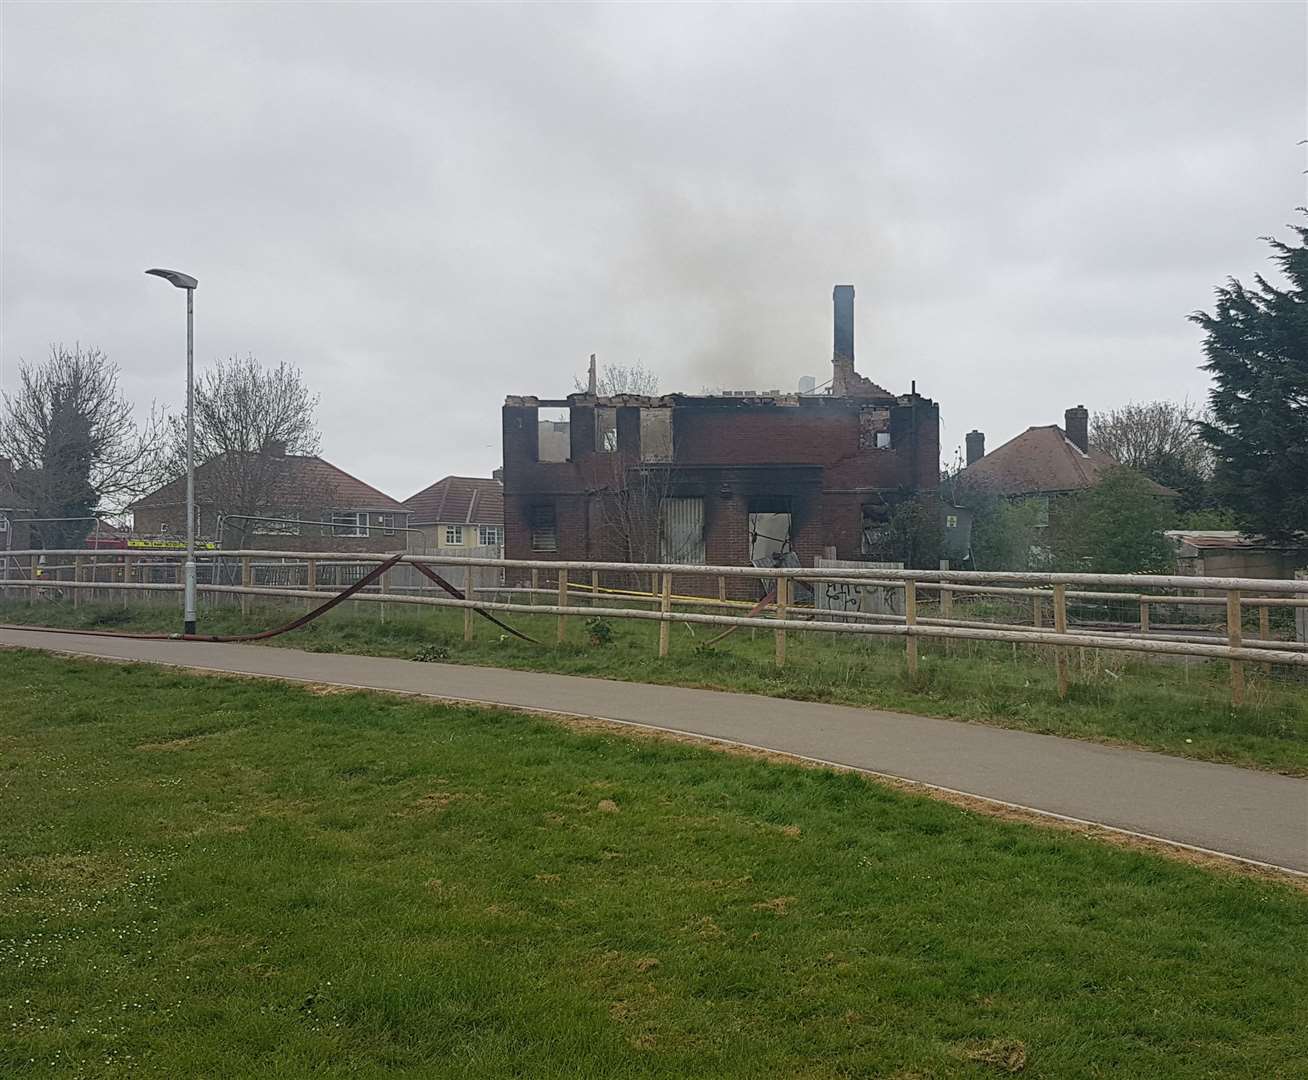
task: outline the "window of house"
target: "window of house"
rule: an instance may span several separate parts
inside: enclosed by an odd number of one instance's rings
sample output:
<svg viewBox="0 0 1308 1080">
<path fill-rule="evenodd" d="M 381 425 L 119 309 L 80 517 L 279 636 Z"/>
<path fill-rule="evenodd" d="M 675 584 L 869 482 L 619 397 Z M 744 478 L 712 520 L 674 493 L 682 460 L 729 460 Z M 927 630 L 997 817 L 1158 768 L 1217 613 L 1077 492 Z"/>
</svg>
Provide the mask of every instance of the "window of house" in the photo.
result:
<svg viewBox="0 0 1308 1080">
<path fill-rule="evenodd" d="M 672 462 L 673 455 L 672 409 L 665 407 L 660 408 L 641 408 L 640 413 L 640 457 L 642 461 L 653 462 Z"/>
<path fill-rule="evenodd" d="M 558 550 L 557 533 L 554 507 L 550 504 L 530 508 L 530 534 L 531 550 L 538 552 L 553 552 Z"/>
<path fill-rule="evenodd" d="M 397 528 L 396 515 L 393 513 L 384 513 L 379 515 L 379 522 L 383 530 L 384 535 L 393 536 L 397 534 Z"/>
<path fill-rule="evenodd" d="M 889 408 L 881 406 L 866 406 L 859 411 L 859 449 L 888 449 L 892 447 L 891 432 L 891 412 Z"/>
<path fill-rule="evenodd" d="M 462 546 L 464 542 L 463 529 L 463 525 L 447 525 L 445 528 L 445 544 L 448 546 Z"/>
<path fill-rule="evenodd" d="M 700 498 L 664 498 L 659 505 L 659 557 L 661 562 L 668 563 L 699 565 L 705 564 L 704 518 L 704 500 Z"/>
<path fill-rule="evenodd" d="M 368 514 L 364 512 L 333 512 L 331 516 L 332 534 L 338 537 L 364 537 L 368 535 Z"/>
<path fill-rule="evenodd" d="M 595 452 L 612 452 L 617 450 L 617 437 L 616 408 L 603 406 L 598 406 L 594 409 L 595 421 Z"/>
<path fill-rule="evenodd" d="M 1050 501 L 1048 496 L 1032 496 L 1029 501 L 1035 508 L 1035 527 L 1042 528 L 1048 527 L 1049 523 L 1049 519 Z"/>
<path fill-rule="evenodd" d="M 541 462 L 565 462 L 570 460 L 570 414 L 568 409 L 538 409 L 537 440 L 537 460 Z"/>
<path fill-rule="evenodd" d="M 300 535 L 300 516 L 298 512 L 270 513 L 264 516 L 266 520 L 255 520 L 252 531 L 255 535 Z"/>
<path fill-rule="evenodd" d="M 481 546 L 500 546 L 503 542 L 503 530 L 502 526 L 489 525 L 478 526 L 478 541 Z"/>
<path fill-rule="evenodd" d="M 890 560 L 894 553 L 894 542 L 890 527 L 890 507 L 882 503 L 864 504 L 861 515 L 861 554 L 880 560 Z"/>
</svg>

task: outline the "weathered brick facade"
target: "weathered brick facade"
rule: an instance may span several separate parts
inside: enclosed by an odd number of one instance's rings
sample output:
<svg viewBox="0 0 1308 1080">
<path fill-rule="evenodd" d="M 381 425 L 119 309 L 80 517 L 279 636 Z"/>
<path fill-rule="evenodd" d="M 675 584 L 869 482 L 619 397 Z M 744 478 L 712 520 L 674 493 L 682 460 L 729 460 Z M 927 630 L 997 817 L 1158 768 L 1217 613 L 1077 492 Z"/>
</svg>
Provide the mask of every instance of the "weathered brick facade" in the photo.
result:
<svg viewBox="0 0 1308 1080">
<path fill-rule="evenodd" d="M 657 399 L 617 399 L 613 403 L 583 395 L 569 397 L 572 451 L 569 462 L 541 462 L 535 456 L 539 401 L 511 397 L 503 410 L 506 552 L 508 558 L 617 561 L 627 558 L 631 544 L 606 508 L 635 471 L 643 468 L 667 477 L 657 481 L 661 495 L 702 499 L 705 562 L 720 565 L 748 565 L 750 557 L 749 514 L 762 512 L 791 514 L 791 546 L 805 566 L 832 547 L 839 558 L 859 558 L 863 553 L 863 528 L 868 507 L 887 508 L 916 492 L 936 490 L 939 473 L 939 421 L 936 403 L 915 394 L 891 400 L 820 397 L 743 398 L 670 396 Z M 673 454 L 671 464 L 641 462 L 640 409 L 671 409 Z M 595 450 L 595 408 L 617 407 L 617 449 Z M 533 516 L 552 509 L 556 551 L 532 549 Z M 879 448 L 859 433 L 874 411 L 891 445 Z"/>
<path fill-rule="evenodd" d="M 939 417 L 936 403 L 914 393 L 896 396 L 854 372 L 853 354 L 853 288 L 839 285 L 835 291 L 835 338 L 833 392 L 825 395 L 599 397 L 593 393 L 575 394 L 562 401 L 509 396 L 503 409 L 505 551 L 508 558 L 592 561 L 680 561 L 719 565 L 751 564 L 751 515 L 789 515 L 784 550 L 793 551 L 805 566 L 831 548 L 840 559 L 877 558 L 871 541 L 899 501 L 939 487 Z M 672 525 L 659 523 L 657 511 L 632 524 L 631 505 L 689 499 L 694 558 L 668 559 Z M 539 409 L 568 409 L 571 453 L 565 462 L 540 459 Z M 753 584 L 740 578 L 732 594 L 752 593 Z M 687 524 L 676 526 L 685 547 Z"/>
</svg>

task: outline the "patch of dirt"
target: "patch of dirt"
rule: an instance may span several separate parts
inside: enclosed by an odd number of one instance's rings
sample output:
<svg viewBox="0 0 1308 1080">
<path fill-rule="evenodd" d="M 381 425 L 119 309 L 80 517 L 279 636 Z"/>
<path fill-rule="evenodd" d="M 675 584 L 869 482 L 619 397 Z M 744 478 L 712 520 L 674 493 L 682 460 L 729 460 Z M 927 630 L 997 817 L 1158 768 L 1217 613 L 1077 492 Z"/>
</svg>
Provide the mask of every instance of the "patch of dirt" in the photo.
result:
<svg viewBox="0 0 1308 1080">
<path fill-rule="evenodd" d="M 599 801 L 597 805 L 597 809 L 605 813 L 615 814 L 621 811 L 618 804 L 612 800 L 607 798 Z"/>
<path fill-rule="evenodd" d="M 780 831 L 787 837 L 796 838 L 800 837 L 802 829 L 797 825 L 792 824 L 790 825 L 782 826 Z"/>
<path fill-rule="evenodd" d="M 167 752 L 185 750 L 201 744 L 207 740 L 221 737 L 230 734 L 239 729 L 227 729 L 219 731 L 203 733 L 171 740 L 141 743 L 134 748 L 139 751 L 154 752 Z"/>
<path fill-rule="evenodd" d="M 657 958 L 651 957 L 644 957 L 637 961 L 635 965 L 637 972 L 645 973 L 659 966 L 659 962 Z"/>
<path fill-rule="evenodd" d="M 1002 1072 L 1015 1074 L 1024 1070 L 1027 1063 L 1027 1053 L 1025 1045 L 1019 1040 L 1009 1039 L 995 1039 L 961 1048 L 963 1056 L 972 1061 L 990 1066 Z"/>
<path fill-rule="evenodd" d="M 556 873 L 537 873 L 534 877 L 534 881 L 544 884 L 553 884 L 561 881 L 561 876 Z"/>
<path fill-rule="evenodd" d="M 796 902 L 797 898 L 793 896 L 782 896 L 766 901 L 759 902 L 752 905 L 755 910 L 770 911 L 780 917 L 788 914 L 790 906 Z"/>
</svg>

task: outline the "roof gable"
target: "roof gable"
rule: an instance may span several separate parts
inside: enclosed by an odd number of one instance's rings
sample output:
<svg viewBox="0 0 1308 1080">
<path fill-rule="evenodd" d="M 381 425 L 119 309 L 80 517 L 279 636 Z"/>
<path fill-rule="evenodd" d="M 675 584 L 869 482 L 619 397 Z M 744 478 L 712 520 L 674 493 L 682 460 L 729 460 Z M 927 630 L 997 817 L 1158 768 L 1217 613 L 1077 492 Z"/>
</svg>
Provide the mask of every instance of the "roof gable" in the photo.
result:
<svg viewBox="0 0 1308 1080">
<path fill-rule="evenodd" d="M 504 520 L 503 505 L 503 488 L 499 481 L 491 478 L 447 476 L 405 500 L 403 506 L 409 513 L 412 524 L 471 524 L 502 525 Z"/>
<path fill-rule="evenodd" d="M 404 505 L 317 455 L 289 455 L 284 456 L 286 467 L 284 474 L 277 479 L 276 488 L 269 501 L 287 509 L 309 509 L 374 510 L 392 512 L 404 512 Z M 129 509 L 178 506 L 185 502 L 185 477 L 179 477 L 134 502 Z M 206 480 L 212 477 L 218 458 L 200 464 L 196 470 L 197 501 L 205 503 L 204 488 Z M 304 505 L 305 493 L 313 493 L 313 506 Z"/>
<path fill-rule="evenodd" d="M 1120 465 L 1112 455 L 1097 449 L 1084 452 L 1068 438 L 1064 430 L 1055 424 L 1030 428 L 962 470 L 959 479 L 984 490 L 1001 495 L 1052 494 L 1079 491 L 1097 486 L 1106 471 Z M 1175 495 L 1173 491 L 1150 480 L 1149 484 L 1157 495 Z"/>
</svg>

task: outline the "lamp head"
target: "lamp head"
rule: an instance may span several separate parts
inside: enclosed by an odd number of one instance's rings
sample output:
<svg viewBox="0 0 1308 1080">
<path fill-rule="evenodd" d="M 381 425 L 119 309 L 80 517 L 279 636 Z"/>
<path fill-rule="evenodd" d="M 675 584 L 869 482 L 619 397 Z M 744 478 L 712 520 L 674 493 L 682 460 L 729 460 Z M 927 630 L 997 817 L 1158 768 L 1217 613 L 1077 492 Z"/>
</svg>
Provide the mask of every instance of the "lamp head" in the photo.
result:
<svg viewBox="0 0 1308 1080">
<path fill-rule="evenodd" d="M 198 285 L 198 279 L 181 272 L 173 270 L 155 268 L 144 271 L 145 273 L 162 278 L 179 288 L 194 290 Z"/>
</svg>

